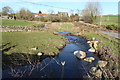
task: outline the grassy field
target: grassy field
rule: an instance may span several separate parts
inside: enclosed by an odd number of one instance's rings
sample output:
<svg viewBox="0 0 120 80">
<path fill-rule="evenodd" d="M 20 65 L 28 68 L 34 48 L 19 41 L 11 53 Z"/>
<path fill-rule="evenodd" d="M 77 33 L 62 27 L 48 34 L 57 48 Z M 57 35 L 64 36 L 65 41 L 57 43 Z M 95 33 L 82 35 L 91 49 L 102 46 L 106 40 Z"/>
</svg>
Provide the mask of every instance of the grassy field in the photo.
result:
<svg viewBox="0 0 120 80">
<path fill-rule="evenodd" d="M 30 22 L 21 20 L 14 20 L 2 19 L 2 25 L 5 26 L 31 26 L 37 23 L 34 22 Z"/>
<path fill-rule="evenodd" d="M 102 25 L 110 25 L 115 24 L 113 25 L 118 25 L 118 16 L 116 15 L 104 15 L 103 17 L 102 15 L 101 24 Z M 100 22 L 97 23 L 100 24 Z"/>
<path fill-rule="evenodd" d="M 44 51 L 42 52 L 48 53 L 55 50 L 56 51 L 58 52 L 56 48 L 52 47 L 54 46 L 58 46 L 57 45 L 60 41 L 60 44 L 64 44 L 64 42 L 62 42 L 60 37 L 49 34 L 51 33 L 43 32 L 45 33 L 38 32 L 34 32 L 30 33 L 26 32 L 11 32 L 13 33 L 6 32 L 8 33 L 3 33 L 3 42 L 4 44 L 8 42 L 9 42 L 13 45 L 20 45 L 18 46 L 17 46 L 9 51 L 10 53 L 14 51 L 17 52 L 28 53 L 32 53 L 29 49 L 33 47 L 38 47 L 38 50 L 37 49 L 36 53 L 39 51 Z M 71 23 L 66 23 L 60 22 L 62 23 L 55 23 L 49 27 L 49 31 L 47 32 L 61 31 L 72 32 L 76 32 L 76 30 L 74 27 L 75 26 Z M 117 48 L 117 44 L 107 40 L 104 38 L 100 36 L 95 33 L 92 32 L 92 33 L 83 34 L 86 36 L 84 37 L 90 38 L 95 37 L 101 41 L 103 42 L 99 45 L 101 46 L 103 45 L 107 46 L 111 46 L 113 48 L 113 52 L 117 54 L 118 54 Z M 33 23 L 29 22 L 19 21 L 11 20 L 7 20 L 3 19 L 4 26 L 5 25 L 11 25 L 8 23 L 12 23 L 12 25 L 26 25 L 24 26 L 29 25 L 27 24 L 31 25 L 35 23 L 33 21 Z M 108 21 L 108 22 L 106 21 L 108 18 L 109 17 L 109 20 L 114 23 L 116 22 L 117 24 L 117 19 L 118 17 L 116 16 L 103 16 L 103 19 L 106 24 L 107 24 L 111 23 Z M 78 28 L 77 31 L 79 31 L 79 33 L 81 29 Z M 88 29 L 90 28 L 84 27 L 89 31 Z M 114 39 L 113 37 L 109 37 L 109 38 Z M 109 36 L 105 35 L 103 35 L 107 37 Z M 60 27 L 55 27 L 55 26 L 59 26 Z M 18 24 L 16 23 L 17 21 L 18 23 Z M 82 29 L 83 31 L 84 29 L 84 28 Z M 28 23 L 32 23 L 30 24 Z M 26 48 L 25 46 L 26 44 Z"/>
<path fill-rule="evenodd" d="M 55 53 L 59 52 L 58 48 L 56 48 L 62 45 L 65 45 L 65 42 L 63 37 L 54 35 L 53 34 L 49 34 L 46 32 L 2 32 L 2 40 L 3 44 L 1 44 L 6 46 L 3 46 L 3 50 L 4 50 L 8 49 L 9 50 L 4 52 L 7 54 L 16 53 L 20 53 L 33 54 L 37 54 L 38 52 L 42 52 L 48 55 L 50 53 L 52 56 L 53 52 L 57 52 Z M 31 48 L 37 48 L 37 50 L 31 50 Z"/>
</svg>

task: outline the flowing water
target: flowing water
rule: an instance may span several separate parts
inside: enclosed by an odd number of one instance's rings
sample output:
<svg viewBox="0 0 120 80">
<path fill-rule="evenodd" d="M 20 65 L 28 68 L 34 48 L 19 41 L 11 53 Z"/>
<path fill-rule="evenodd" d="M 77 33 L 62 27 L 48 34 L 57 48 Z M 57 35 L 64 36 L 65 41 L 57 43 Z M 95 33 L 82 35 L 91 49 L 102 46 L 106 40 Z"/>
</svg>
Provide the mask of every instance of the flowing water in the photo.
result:
<svg viewBox="0 0 120 80">
<path fill-rule="evenodd" d="M 92 54 L 94 54 L 95 53 L 88 52 L 89 47 L 90 48 L 88 44 L 87 45 L 87 40 L 84 39 L 80 37 L 77 36 L 67 35 L 62 36 L 65 37 L 70 40 L 70 43 L 69 44 L 65 44 L 67 45 L 60 51 L 58 56 L 52 57 L 48 57 L 44 59 L 40 62 L 38 62 L 34 64 L 30 64 L 23 66 L 18 66 L 14 68 L 8 69 L 3 70 L 3 75 L 2 73 L 3 79 L 6 78 L 12 78 L 16 77 L 27 78 L 85 78 L 89 76 L 91 76 L 89 72 L 89 71 L 91 67 L 96 65 L 98 60 L 100 60 Z M 80 50 L 86 52 L 87 56 L 87 57 L 91 57 L 91 56 L 95 58 L 95 61 L 91 63 L 89 63 L 79 59 L 73 54 L 75 50 Z M 65 61 L 65 65 L 63 66 L 62 67 L 61 62 L 62 62 Z M 62 33 L 64 33 L 63 31 Z"/>
</svg>

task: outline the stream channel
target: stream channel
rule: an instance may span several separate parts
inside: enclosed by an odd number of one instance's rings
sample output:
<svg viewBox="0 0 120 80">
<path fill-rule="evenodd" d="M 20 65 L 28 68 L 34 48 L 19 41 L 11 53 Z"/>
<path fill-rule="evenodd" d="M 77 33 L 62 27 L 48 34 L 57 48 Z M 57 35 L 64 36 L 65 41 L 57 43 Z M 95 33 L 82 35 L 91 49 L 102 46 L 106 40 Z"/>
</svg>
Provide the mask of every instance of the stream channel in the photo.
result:
<svg viewBox="0 0 120 80">
<path fill-rule="evenodd" d="M 8 78 L 16 78 L 14 77 L 21 78 L 83 78 L 81 79 L 86 78 L 88 78 L 88 76 L 92 76 L 89 72 L 89 71 L 91 67 L 96 65 L 99 59 L 95 56 L 94 55 L 94 53 L 90 52 L 88 52 L 89 47 L 90 48 L 88 43 L 86 42 L 88 41 L 80 37 L 72 35 L 63 35 L 63 37 L 67 37 L 65 38 L 69 39 L 70 43 L 66 44 L 66 45 L 61 51 L 60 49 L 59 55 L 52 58 L 48 57 L 47 57 L 40 62 L 39 62 L 36 64 L 28 64 L 23 66 L 19 66 L 9 69 L 7 69 L 3 70 L 2 75 L 2 77 L 3 79 Z M 73 53 L 77 50 L 80 50 L 86 52 L 86 57 L 92 57 L 96 58 L 94 59 L 96 60 L 91 63 L 86 62 L 83 60 L 78 59 Z M 63 66 L 62 67 L 61 62 L 62 62 L 65 61 L 65 65 Z M 64 32 L 60 31 L 59 33 L 64 33 Z M 66 31 L 65 34 L 69 34 L 71 33 L 66 33 Z M 59 34 L 58 36 L 60 36 Z"/>
</svg>

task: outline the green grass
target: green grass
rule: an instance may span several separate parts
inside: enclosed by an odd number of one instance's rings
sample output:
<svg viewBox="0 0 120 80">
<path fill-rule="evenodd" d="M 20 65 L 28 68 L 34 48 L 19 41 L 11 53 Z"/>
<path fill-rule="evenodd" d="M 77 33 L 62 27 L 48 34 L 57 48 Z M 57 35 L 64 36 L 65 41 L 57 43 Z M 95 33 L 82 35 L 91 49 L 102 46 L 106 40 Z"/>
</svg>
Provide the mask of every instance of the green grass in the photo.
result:
<svg viewBox="0 0 120 80">
<path fill-rule="evenodd" d="M 85 35 L 85 37 L 87 37 L 88 39 L 92 39 L 92 37 L 95 37 L 98 41 L 100 41 L 100 44 L 98 46 L 99 49 L 101 46 L 108 46 L 112 48 L 112 53 L 113 53 L 117 55 L 120 56 L 120 54 L 119 54 L 118 49 L 120 49 L 118 48 L 118 43 L 120 42 L 117 39 L 114 38 L 105 34 L 102 34 L 103 36 L 101 36 L 95 33 L 90 33 Z M 105 38 L 104 37 L 108 37 L 110 40 L 108 40 Z M 115 42 L 112 42 L 110 40 L 116 41 Z M 103 36 L 105 36 L 103 37 Z"/>
<path fill-rule="evenodd" d="M 47 54 L 51 53 L 56 52 L 56 53 L 60 51 L 55 47 L 59 47 L 61 45 L 65 45 L 65 43 L 63 39 L 63 37 L 54 35 L 53 34 L 49 34 L 46 32 L 2 32 L 2 40 L 3 44 L 9 43 L 11 43 L 3 47 L 3 49 L 10 48 L 8 47 L 14 46 L 16 47 L 12 47 L 9 51 L 5 52 L 8 54 L 15 53 L 20 53 L 33 54 L 37 54 L 38 52 L 42 52 L 46 54 Z M 36 47 L 39 48 L 35 51 L 29 49 L 34 48 Z"/>
<path fill-rule="evenodd" d="M 60 27 L 67 29 L 71 29 L 73 27 L 72 24 L 64 24 Z"/>
<path fill-rule="evenodd" d="M 56 23 L 54 24 L 60 26 L 60 27 L 55 29 L 55 31 L 61 31 L 68 32 L 72 33 L 74 28 L 73 24 L 71 23 L 63 22 L 59 22 L 61 23 Z"/>
<path fill-rule="evenodd" d="M 103 17 L 102 15 L 101 24 L 102 25 L 112 25 L 113 24 L 118 26 L 118 22 L 119 24 L 118 20 L 118 16 L 116 15 L 104 15 Z M 97 23 L 100 24 L 100 22 Z"/>
<path fill-rule="evenodd" d="M 5 26 L 31 26 L 35 24 L 37 23 L 31 22 L 20 20 L 14 20 L 2 19 L 2 25 Z"/>
<path fill-rule="evenodd" d="M 69 23 L 55 23 L 60 26 L 61 26 L 61 28 L 65 29 L 69 29 L 73 28 L 73 25 Z"/>
</svg>

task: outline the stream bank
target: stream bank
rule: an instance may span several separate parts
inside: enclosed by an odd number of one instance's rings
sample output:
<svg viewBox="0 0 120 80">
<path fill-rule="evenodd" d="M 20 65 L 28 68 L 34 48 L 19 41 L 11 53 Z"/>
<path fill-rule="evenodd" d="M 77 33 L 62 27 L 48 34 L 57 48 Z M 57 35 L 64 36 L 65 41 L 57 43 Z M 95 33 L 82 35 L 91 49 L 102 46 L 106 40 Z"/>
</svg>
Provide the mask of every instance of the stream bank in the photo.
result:
<svg viewBox="0 0 120 80">
<path fill-rule="evenodd" d="M 55 56 L 50 56 L 43 58 L 40 62 L 40 59 L 43 57 L 37 56 L 36 55 L 35 62 L 33 59 L 33 64 L 29 64 L 21 66 L 13 67 L 15 68 L 7 69 L 3 70 L 3 76 L 4 80 L 6 78 L 40 78 L 44 79 L 49 78 L 70 78 L 77 79 L 75 78 L 83 79 L 90 78 L 94 79 L 95 78 L 91 73 L 90 75 L 90 70 L 91 68 L 96 66 L 97 65 L 99 60 L 100 60 L 98 56 L 95 56 L 93 52 L 88 52 L 88 49 L 90 49 L 90 47 L 86 40 L 80 37 L 72 35 L 62 35 L 62 36 L 67 38 L 68 39 L 70 43 L 66 44 L 66 45 L 59 53 L 59 55 Z M 95 59 L 96 60 L 91 63 L 89 63 L 83 60 L 79 59 L 75 56 L 74 55 L 73 53 L 78 50 L 83 51 L 86 53 L 86 57 L 94 57 Z M 64 62 L 65 60 L 65 65 L 63 66 L 62 67 L 61 62 Z M 32 59 L 34 58 L 30 58 L 28 59 Z"/>
<path fill-rule="evenodd" d="M 93 55 L 95 53 L 89 52 L 88 53 L 89 45 L 88 43 L 87 45 L 87 40 L 84 39 L 76 36 L 70 35 L 63 35 L 63 37 L 65 37 L 71 42 L 67 44 L 66 45 L 61 51 L 60 51 L 58 56 L 51 56 L 44 58 L 42 59 L 44 60 L 39 60 L 42 58 L 38 56 L 34 57 L 33 56 L 31 57 L 28 56 L 28 59 L 30 59 L 30 61 L 33 61 L 32 64 L 23 65 L 18 66 L 8 69 L 3 70 L 3 79 L 8 78 L 14 78 L 18 77 L 23 78 L 80 78 L 85 79 L 83 78 L 88 78 L 88 76 L 92 76 L 89 72 L 90 68 L 93 66 L 97 65 L 97 63 L 99 59 Z M 95 59 L 95 61 L 91 63 L 89 63 L 83 60 L 78 59 L 73 53 L 77 50 L 80 50 L 86 52 L 86 57 L 94 57 Z M 65 60 L 65 64 L 63 68 L 61 65 L 61 62 L 64 62 Z M 10 73 L 12 74 L 9 74 Z"/>
</svg>

